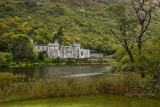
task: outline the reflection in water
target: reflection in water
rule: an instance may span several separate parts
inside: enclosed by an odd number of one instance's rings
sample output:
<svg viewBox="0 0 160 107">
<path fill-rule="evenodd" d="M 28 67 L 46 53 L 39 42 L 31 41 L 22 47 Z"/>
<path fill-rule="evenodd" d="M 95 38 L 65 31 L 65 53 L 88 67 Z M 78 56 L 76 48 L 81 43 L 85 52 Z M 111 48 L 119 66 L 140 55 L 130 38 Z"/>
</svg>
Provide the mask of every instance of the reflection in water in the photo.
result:
<svg viewBox="0 0 160 107">
<path fill-rule="evenodd" d="M 89 65 L 85 66 L 50 66 L 34 67 L 29 67 L 13 68 L 2 68 L 4 69 L 0 68 L 1 73 L 2 72 L 11 72 L 15 74 L 19 74 L 20 73 L 25 74 L 27 78 L 33 78 L 38 79 L 49 78 L 57 76 L 65 77 L 69 76 L 73 77 L 82 76 L 87 76 L 103 74 L 105 72 L 109 69 L 109 67 L 105 65 Z"/>
<path fill-rule="evenodd" d="M 131 98 L 126 97 L 122 96 L 112 95 L 97 95 L 95 96 L 90 96 L 74 97 L 58 98 L 50 99 L 38 100 L 34 100 L 18 102 L 10 103 L 6 104 L 2 104 L 2 107 L 159 107 L 160 103 L 160 101 L 151 99 L 147 99 Z"/>
<path fill-rule="evenodd" d="M 100 75 L 104 73 L 102 72 L 100 73 L 88 73 L 76 74 L 64 76 L 60 76 L 63 77 L 84 77 L 89 76 Z"/>
</svg>

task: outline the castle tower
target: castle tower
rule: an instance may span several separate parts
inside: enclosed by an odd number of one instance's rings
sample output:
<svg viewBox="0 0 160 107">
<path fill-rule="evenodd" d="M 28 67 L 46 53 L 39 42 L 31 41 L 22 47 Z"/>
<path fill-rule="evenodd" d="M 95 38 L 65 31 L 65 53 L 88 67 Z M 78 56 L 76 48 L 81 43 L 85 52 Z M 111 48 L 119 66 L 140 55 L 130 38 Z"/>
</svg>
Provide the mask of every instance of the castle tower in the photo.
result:
<svg viewBox="0 0 160 107">
<path fill-rule="evenodd" d="M 73 53 L 73 58 L 80 58 L 80 49 L 81 45 L 79 43 L 77 44 L 75 40 L 76 39 L 72 39 L 72 43 Z"/>
</svg>

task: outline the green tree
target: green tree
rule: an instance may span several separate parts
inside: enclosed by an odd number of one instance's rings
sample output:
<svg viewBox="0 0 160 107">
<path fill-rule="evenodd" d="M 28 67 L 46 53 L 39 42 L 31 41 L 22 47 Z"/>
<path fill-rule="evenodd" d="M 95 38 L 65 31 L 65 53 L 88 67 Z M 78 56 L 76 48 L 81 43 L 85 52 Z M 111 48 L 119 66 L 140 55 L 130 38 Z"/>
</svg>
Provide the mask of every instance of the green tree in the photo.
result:
<svg viewBox="0 0 160 107">
<path fill-rule="evenodd" d="M 136 28 L 136 22 L 138 21 L 132 18 L 127 15 L 127 7 L 123 4 L 116 4 L 111 6 L 110 5 L 107 9 L 107 12 L 109 12 L 111 17 L 113 18 L 111 19 L 115 19 L 113 20 L 117 22 L 116 23 L 114 27 L 110 30 L 112 34 L 124 48 L 129 56 L 132 62 L 134 62 L 133 54 L 132 53 L 132 49 L 134 48 L 134 44 L 136 41 L 136 37 L 134 36 L 135 34 L 134 32 Z M 114 28 L 116 29 L 113 29 Z"/>
<path fill-rule="evenodd" d="M 0 65 L 1 67 L 6 60 L 5 55 L 3 52 L 2 52 L 0 52 Z"/>
<path fill-rule="evenodd" d="M 135 68 L 136 66 L 136 70 L 140 72 L 143 77 L 147 74 L 149 74 L 153 75 L 156 80 L 157 76 L 159 76 L 158 78 L 160 78 L 160 71 L 159 72 L 160 66 L 160 56 L 159 58 L 160 52 L 160 38 L 159 36 L 155 36 L 155 37 L 144 45 L 143 46 L 143 50 L 142 48 L 143 53 L 141 53 L 141 55 L 136 54 L 137 58 L 136 56 L 136 59 L 134 63 Z"/>
<path fill-rule="evenodd" d="M 138 46 L 139 54 L 141 54 L 142 44 L 142 38 L 147 30 L 151 22 L 152 18 L 152 14 L 156 8 L 160 6 L 160 1 L 158 0 L 130 0 L 130 1 L 132 5 L 133 11 L 134 9 L 134 14 L 135 14 L 138 21 L 138 23 L 140 27 L 139 31 L 138 29 L 136 33 L 138 35 L 136 35 L 137 37 L 137 42 Z"/>
<path fill-rule="evenodd" d="M 18 63 L 20 62 L 18 61 L 26 58 L 32 54 L 33 49 L 33 45 L 31 45 L 30 39 L 26 36 L 28 35 L 20 34 L 16 34 L 18 35 L 13 35 L 12 38 L 12 53 L 14 58 L 17 62 Z"/>
<path fill-rule="evenodd" d="M 5 53 L 4 57 L 5 57 L 6 60 L 5 61 L 3 64 L 4 67 L 10 67 L 12 62 L 13 56 L 11 53 Z"/>
<path fill-rule="evenodd" d="M 61 26 L 58 30 L 58 31 L 54 36 L 54 40 L 57 39 L 58 39 L 60 44 L 62 44 L 62 40 L 64 35 L 63 32 L 63 28 Z"/>
<path fill-rule="evenodd" d="M 55 61 L 55 59 L 53 55 L 51 61 L 53 64 Z"/>
<path fill-rule="evenodd" d="M 39 55 L 39 60 L 43 61 L 44 60 L 46 56 L 44 52 L 40 52 Z"/>
<path fill-rule="evenodd" d="M 0 38 L 0 51 L 7 52 L 11 52 L 11 51 L 12 37 L 13 33 L 5 33 L 7 34 L 3 34 Z"/>
<path fill-rule="evenodd" d="M 37 51 L 33 51 L 30 57 L 28 58 L 30 62 L 31 61 L 32 63 L 37 62 L 38 62 L 39 58 L 39 53 Z"/>
<path fill-rule="evenodd" d="M 55 61 L 57 63 L 61 63 L 61 61 L 60 57 L 57 57 Z"/>
</svg>

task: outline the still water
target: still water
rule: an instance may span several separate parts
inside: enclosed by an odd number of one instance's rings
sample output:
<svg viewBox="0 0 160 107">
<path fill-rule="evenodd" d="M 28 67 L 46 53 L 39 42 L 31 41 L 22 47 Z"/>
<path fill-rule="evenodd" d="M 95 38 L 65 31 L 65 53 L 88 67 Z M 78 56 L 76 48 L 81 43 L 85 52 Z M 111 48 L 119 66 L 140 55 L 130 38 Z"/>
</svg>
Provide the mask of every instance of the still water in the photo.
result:
<svg viewBox="0 0 160 107">
<path fill-rule="evenodd" d="M 122 96 L 114 95 L 97 95 L 95 96 L 89 96 L 75 97 L 57 98 L 49 99 L 37 100 L 33 100 L 17 102 L 2 104 L 1 107 L 160 107 L 160 101 L 151 99 L 147 99 L 131 98 Z"/>
<path fill-rule="evenodd" d="M 38 67 L 40 66 L 34 67 L 27 67 L 11 68 L 0 68 L 0 72 L 11 72 L 15 74 L 25 74 L 27 78 L 32 78 L 39 79 L 55 77 L 57 76 L 62 77 L 81 77 L 95 75 L 103 74 L 105 71 L 106 73 L 109 68 L 109 66 L 105 65 L 88 65 L 84 66 L 42 66 Z"/>
</svg>

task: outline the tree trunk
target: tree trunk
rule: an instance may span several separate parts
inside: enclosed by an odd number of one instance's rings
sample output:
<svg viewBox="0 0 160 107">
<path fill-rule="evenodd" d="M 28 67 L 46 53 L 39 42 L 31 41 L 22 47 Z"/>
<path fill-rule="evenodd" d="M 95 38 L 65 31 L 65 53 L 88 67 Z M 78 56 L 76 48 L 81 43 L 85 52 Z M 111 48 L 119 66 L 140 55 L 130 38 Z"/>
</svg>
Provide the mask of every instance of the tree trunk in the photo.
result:
<svg viewBox="0 0 160 107">
<path fill-rule="evenodd" d="M 129 51 L 127 51 L 128 54 L 132 62 L 134 62 L 134 60 L 131 52 Z"/>
<path fill-rule="evenodd" d="M 139 54 L 141 54 L 141 49 L 142 43 L 141 38 L 142 36 L 141 35 L 137 37 L 137 41 Z"/>
</svg>

